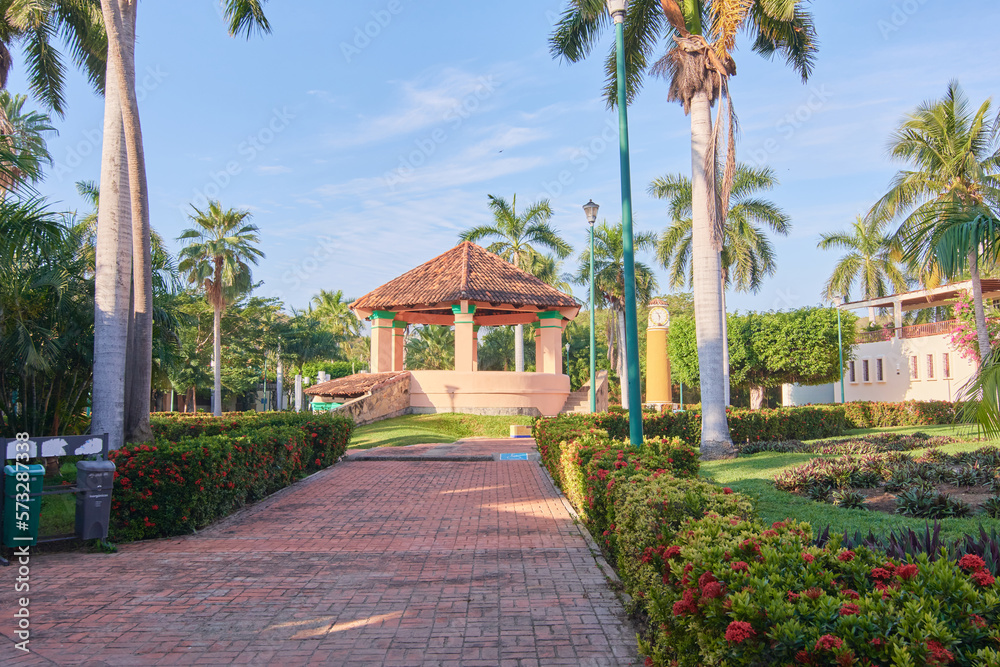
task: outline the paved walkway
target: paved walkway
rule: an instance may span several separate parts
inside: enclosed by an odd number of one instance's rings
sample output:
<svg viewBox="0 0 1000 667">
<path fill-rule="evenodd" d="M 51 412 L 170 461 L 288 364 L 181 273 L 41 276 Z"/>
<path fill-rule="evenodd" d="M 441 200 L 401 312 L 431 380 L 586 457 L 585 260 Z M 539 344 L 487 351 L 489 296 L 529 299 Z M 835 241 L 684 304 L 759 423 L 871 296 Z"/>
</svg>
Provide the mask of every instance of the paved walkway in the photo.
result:
<svg viewBox="0 0 1000 667">
<path fill-rule="evenodd" d="M 0 664 L 49 665 L 271 664 L 292 665 L 604 666 L 637 664 L 634 631 L 578 529 L 538 462 L 444 461 L 413 459 L 345 462 L 312 477 L 196 535 L 124 546 L 114 555 L 69 553 L 38 556 L 31 562 L 31 656 L 13 650 L 14 568 L 0 569 Z M 467 453 L 514 452 L 530 450 L 531 441 L 469 441 Z"/>
</svg>

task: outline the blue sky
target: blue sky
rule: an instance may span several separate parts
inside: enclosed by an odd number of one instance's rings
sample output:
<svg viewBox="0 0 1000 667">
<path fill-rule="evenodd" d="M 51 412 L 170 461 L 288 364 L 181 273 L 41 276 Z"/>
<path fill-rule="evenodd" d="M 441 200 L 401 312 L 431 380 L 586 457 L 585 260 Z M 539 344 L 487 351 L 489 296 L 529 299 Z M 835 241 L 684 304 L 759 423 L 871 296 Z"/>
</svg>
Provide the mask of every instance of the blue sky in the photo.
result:
<svg viewBox="0 0 1000 667">
<path fill-rule="evenodd" d="M 549 197 L 555 212 L 553 223 L 579 252 L 587 241 L 587 225 L 581 206 L 591 198 L 602 205 L 601 218 L 621 219 L 616 115 L 602 102 L 603 57 L 613 42 L 610 31 L 592 61 L 570 65 L 550 57 L 546 42 L 563 0 L 509 0 L 505 3 L 399 0 L 364 0 L 349 4 L 305 0 L 267 4 L 274 34 L 248 41 L 228 38 L 216 0 L 139 4 L 137 63 L 153 226 L 175 246 L 193 202 L 201 207 L 209 197 L 252 212 L 267 256 L 255 273 L 264 295 L 281 297 L 288 307 L 302 308 L 322 288 L 358 296 L 455 245 L 461 230 L 490 221 L 486 195 L 517 196 L 519 204 Z M 949 80 L 957 77 L 975 104 L 1000 90 L 1000 43 L 975 37 L 979 26 L 1000 26 L 1000 6 L 986 1 L 845 0 L 812 4 L 821 43 L 816 70 L 807 85 L 782 63 L 764 61 L 741 42 L 731 91 L 741 123 L 739 159 L 773 167 L 782 183 L 770 196 L 792 216 L 791 236 L 774 240 L 779 270 L 757 294 L 729 294 L 730 310 L 772 310 L 819 304 L 822 286 L 838 256 L 815 248 L 820 233 L 845 228 L 883 192 L 897 168 L 885 156 L 887 138 L 902 116 L 923 101 L 942 96 Z M 689 123 L 680 106 L 666 102 L 666 84 L 652 78 L 629 112 L 636 229 L 660 232 L 669 222 L 664 205 L 645 194 L 650 181 L 661 174 L 690 171 Z M 48 146 L 57 164 L 39 188 L 62 209 L 84 208 L 73 182 L 99 179 L 103 104 L 79 73 L 69 73 L 68 112 Z M 17 55 L 9 89 L 25 92 L 21 57 Z M 667 292 L 665 273 L 659 270 L 661 292 Z M 576 270 L 575 256 L 564 268 Z"/>
</svg>

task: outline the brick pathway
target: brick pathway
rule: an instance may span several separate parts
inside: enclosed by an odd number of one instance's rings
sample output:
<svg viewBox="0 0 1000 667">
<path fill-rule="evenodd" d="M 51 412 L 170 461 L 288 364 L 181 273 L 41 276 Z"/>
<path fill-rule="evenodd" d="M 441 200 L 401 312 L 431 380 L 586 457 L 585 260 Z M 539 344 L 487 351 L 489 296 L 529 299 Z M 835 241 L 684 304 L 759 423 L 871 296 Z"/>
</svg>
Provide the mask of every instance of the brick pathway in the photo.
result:
<svg viewBox="0 0 1000 667">
<path fill-rule="evenodd" d="M 542 469 L 534 462 L 348 461 L 321 473 L 194 536 L 122 546 L 116 555 L 68 553 L 36 556 L 31 569 L 31 656 L 13 650 L 14 568 L 0 569 L 0 664 L 49 665 L 271 664 L 294 665 L 604 666 L 637 664 L 634 631 L 589 549 Z M 472 441 L 476 451 L 524 451 L 525 441 Z"/>
</svg>

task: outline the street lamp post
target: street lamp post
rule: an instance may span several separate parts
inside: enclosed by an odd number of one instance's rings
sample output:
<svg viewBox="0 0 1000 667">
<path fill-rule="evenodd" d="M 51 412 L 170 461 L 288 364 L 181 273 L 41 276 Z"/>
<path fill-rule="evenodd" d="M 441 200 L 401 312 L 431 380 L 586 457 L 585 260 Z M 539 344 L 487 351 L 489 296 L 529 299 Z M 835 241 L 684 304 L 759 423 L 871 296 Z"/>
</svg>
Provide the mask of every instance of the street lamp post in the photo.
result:
<svg viewBox="0 0 1000 667">
<path fill-rule="evenodd" d="M 617 86 L 619 119 L 624 269 L 627 388 L 629 415 L 630 444 L 640 447 L 643 441 L 642 426 L 642 410 L 640 390 L 637 315 L 635 288 L 634 248 L 628 130 L 625 58 L 624 28 L 627 0 L 607 0 L 607 6 L 616 28 Z"/>
<path fill-rule="evenodd" d="M 590 265 L 589 269 L 590 279 L 590 408 L 591 414 L 596 413 L 596 344 L 595 327 L 596 293 L 594 271 L 594 252 L 595 224 L 600 206 L 591 200 L 583 207 L 590 227 Z"/>
<path fill-rule="evenodd" d="M 837 307 L 838 329 L 838 348 L 840 363 L 840 376 L 841 398 L 841 404 L 845 404 L 845 390 L 844 363 L 842 341 L 841 316 L 841 311 L 840 307 L 845 301 L 845 297 L 837 295 L 833 297 L 834 302 Z"/>
</svg>

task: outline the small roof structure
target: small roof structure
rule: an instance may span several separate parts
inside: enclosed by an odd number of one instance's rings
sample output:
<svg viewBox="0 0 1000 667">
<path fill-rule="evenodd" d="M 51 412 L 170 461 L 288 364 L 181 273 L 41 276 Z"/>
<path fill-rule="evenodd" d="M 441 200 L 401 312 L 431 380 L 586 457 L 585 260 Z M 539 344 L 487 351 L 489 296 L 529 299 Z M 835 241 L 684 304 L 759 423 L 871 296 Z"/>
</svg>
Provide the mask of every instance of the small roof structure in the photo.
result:
<svg viewBox="0 0 1000 667">
<path fill-rule="evenodd" d="M 357 374 L 316 384 L 305 389 L 304 394 L 312 396 L 332 396 L 354 398 L 362 396 L 402 374 L 401 372 L 386 372 L 382 373 L 371 373 Z"/>
<path fill-rule="evenodd" d="M 475 324 L 487 326 L 526 324 L 536 321 L 539 311 L 559 311 L 566 320 L 572 320 L 580 312 L 580 304 L 574 299 L 473 243 L 463 242 L 450 250 L 430 260 L 354 301 L 349 307 L 362 319 L 370 317 L 375 311 L 390 311 L 396 313 L 395 320 L 412 324 L 452 325 L 456 322 L 451 306 L 467 302 L 475 307 Z"/>
<path fill-rule="evenodd" d="M 898 304 L 902 312 L 906 312 L 941 306 L 951 305 L 957 302 L 962 292 L 967 291 L 972 292 L 972 281 L 965 281 L 930 289 L 918 290 L 867 300 L 841 304 L 839 308 L 846 310 L 854 310 L 868 308 L 893 308 Z M 981 283 L 984 300 L 1000 299 L 1000 279 L 982 279 Z"/>
</svg>

